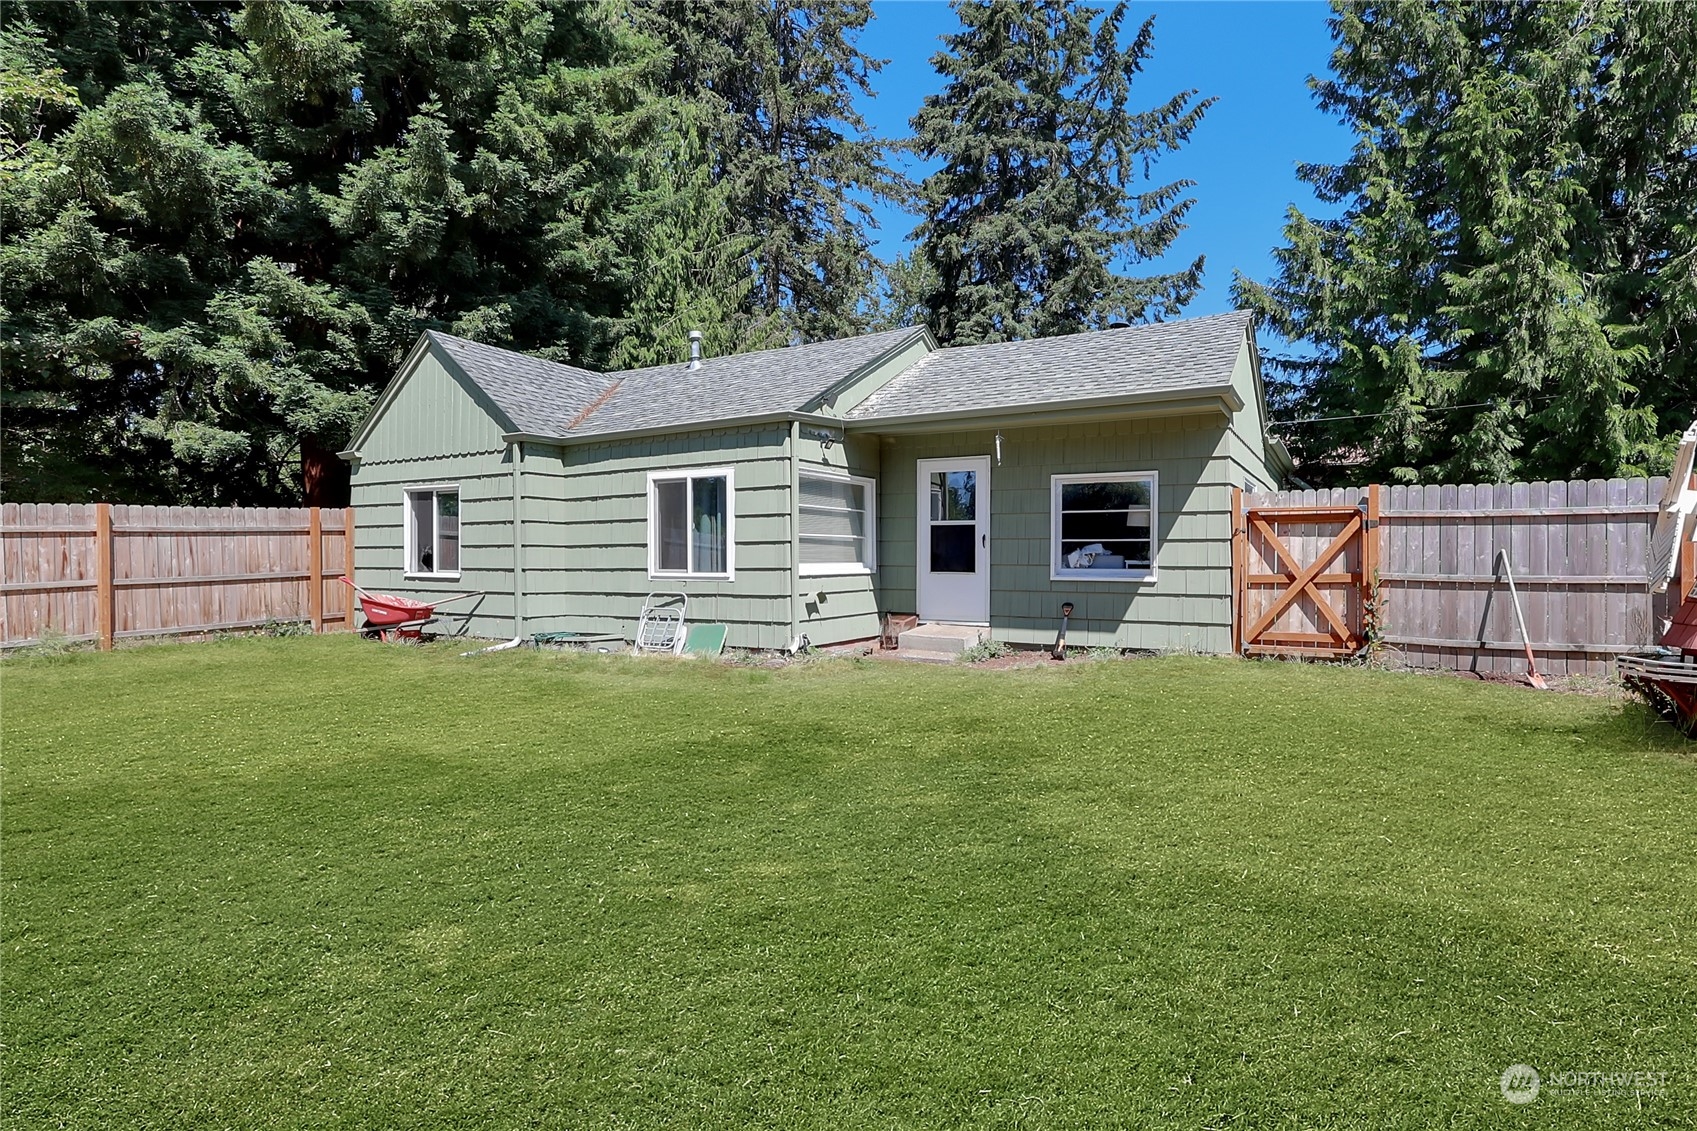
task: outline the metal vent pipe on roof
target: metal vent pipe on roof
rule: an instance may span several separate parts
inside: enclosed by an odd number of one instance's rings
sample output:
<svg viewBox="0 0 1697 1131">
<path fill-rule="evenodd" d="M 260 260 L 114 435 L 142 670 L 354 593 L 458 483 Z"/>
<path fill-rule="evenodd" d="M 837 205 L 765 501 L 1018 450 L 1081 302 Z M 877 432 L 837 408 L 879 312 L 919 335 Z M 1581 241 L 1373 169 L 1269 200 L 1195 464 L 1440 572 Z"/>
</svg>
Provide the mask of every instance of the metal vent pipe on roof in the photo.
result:
<svg viewBox="0 0 1697 1131">
<path fill-rule="evenodd" d="M 700 330 L 689 330 L 688 336 L 690 351 L 690 360 L 688 364 L 688 369 L 693 370 L 700 368 L 703 358 L 703 345 L 704 333 Z"/>
</svg>

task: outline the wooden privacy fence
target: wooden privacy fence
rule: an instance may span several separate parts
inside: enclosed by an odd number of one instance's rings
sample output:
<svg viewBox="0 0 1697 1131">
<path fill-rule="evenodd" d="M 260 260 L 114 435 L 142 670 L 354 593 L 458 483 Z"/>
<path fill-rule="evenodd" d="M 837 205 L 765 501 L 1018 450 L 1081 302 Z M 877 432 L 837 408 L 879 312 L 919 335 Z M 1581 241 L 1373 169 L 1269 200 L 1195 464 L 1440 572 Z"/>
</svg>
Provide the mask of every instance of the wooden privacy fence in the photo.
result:
<svg viewBox="0 0 1697 1131">
<path fill-rule="evenodd" d="M 277 622 L 310 622 L 315 632 L 330 624 L 353 628 L 356 603 L 338 578 L 352 575 L 355 515 L 351 508 L 234 508 L 8 503 L 0 505 L 0 647 L 40 643 L 44 633 L 76 641 L 95 640 L 106 650 L 118 639 L 254 628 Z"/>
<path fill-rule="evenodd" d="M 1545 483 L 1368 487 L 1269 493 L 1234 492 L 1234 645 L 1244 653 L 1325 656 L 1355 655 L 1372 635 L 1411 666 L 1495 672 L 1523 672 L 1525 660 L 1506 585 L 1497 565 L 1498 551 L 1506 552 L 1540 668 L 1554 674 L 1607 674 L 1617 654 L 1654 643 L 1667 598 L 1651 596 L 1647 580 L 1647 547 L 1665 480 L 1641 478 Z"/>
</svg>

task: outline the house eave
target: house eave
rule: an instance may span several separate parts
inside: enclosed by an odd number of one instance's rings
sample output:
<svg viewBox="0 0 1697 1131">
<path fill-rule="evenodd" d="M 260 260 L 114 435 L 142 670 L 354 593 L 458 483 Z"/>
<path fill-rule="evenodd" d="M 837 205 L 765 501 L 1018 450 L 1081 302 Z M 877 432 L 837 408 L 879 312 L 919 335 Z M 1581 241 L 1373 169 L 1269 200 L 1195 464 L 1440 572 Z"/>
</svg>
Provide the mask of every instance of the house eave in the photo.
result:
<svg viewBox="0 0 1697 1131">
<path fill-rule="evenodd" d="M 844 429 L 854 432 L 897 433 L 919 433 L 935 431 L 961 431 L 996 426 L 1030 426 L 1095 420 L 1217 414 L 1229 416 L 1245 407 L 1242 398 L 1229 384 L 1178 396 L 1166 393 L 1082 399 L 1044 405 L 978 409 L 843 421 Z"/>
</svg>

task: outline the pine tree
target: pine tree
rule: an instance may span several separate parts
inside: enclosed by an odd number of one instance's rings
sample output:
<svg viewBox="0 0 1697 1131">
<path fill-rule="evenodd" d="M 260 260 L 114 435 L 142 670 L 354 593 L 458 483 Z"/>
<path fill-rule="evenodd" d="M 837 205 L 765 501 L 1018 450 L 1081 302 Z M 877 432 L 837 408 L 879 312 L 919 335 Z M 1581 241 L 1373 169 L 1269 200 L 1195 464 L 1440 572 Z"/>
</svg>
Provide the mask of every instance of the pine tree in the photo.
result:
<svg viewBox="0 0 1697 1131">
<path fill-rule="evenodd" d="M 733 338 L 741 348 L 838 337 L 862 330 L 876 267 L 866 232 L 872 221 L 868 198 L 892 191 L 882 143 L 872 138 L 853 100 L 871 94 L 870 78 L 882 65 L 855 45 L 871 14 L 870 0 L 721 0 L 715 3 L 677 3 L 655 0 L 638 8 L 639 23 L 670 49 L 671 63 L 663 88 L 671 97 L 695 104 L 715 187 L 734 222 L 730 235 L 750 240 L 750 282 Z"/>
<path fill-rule="evenodd" d="M 1153 49 L 1153 17 L 1123 46 L 1120 41 L 1127 9 L 1123 2 L 1105 11 L 1054 0 L 954 0 L 962 25 L 932 62 L 947 81 L 942 91 L 927 97 L 912 123 L 918 155 L 942 163 L 919 187 L 923 220 L 914 234 L 936 279 L 925 300 L 931 327 L 945 344 L 1035 338 L 1104 326 L 1112 319 L 1159 319 L 1177 314 L 1201 286 L 1202 257 L 1182 271 L 1141 278 L 1122 273 L 1130 265 L 1162 256 L 1184 228 L 1193 182 L 1184 179 L 1140 188 L 1158 154 L 1182 147 L 1212 101 L 1185 90 L 1150 111 L 1130 109 L 1131 82 Z"/>
<path fill-rule="evenodd" d="M 689 331 L 701 330 L 707 356 L 724 356 L 768 343 L 750 342 L 746 310 L 753 283 L 751 262 L 757 246 L 754 237 L 737 232 L 727 188 L 715 181 L 707 154 L 708 137 L 697 106 L 675 98 L 665 100 L 666 126 L 644 153 L 636 180 L 631 253 L 642 266 L 616 333 L 613 368 L 633 368 L 687 360 Z"/>
<path fill-rule="evenodd" d="M 299 498 L 301 455 L 342 445 L 421 327 L 435 326 L 590 366 L 603 364 L 638 283 L 639 167 L 661 118 L 650 102 L 659 53 L 636 38 L 610 5 L 545 2 L 336 5 L 282 1 L 256 4 L 6 5 L 0 12 L 6 67 L 4 122 L 14 161 L 0 187 L 6 388 L 4 490 L 12 497 L 268 503 Z"/>
<path fill-rule="evenodd" d="M 1322 201 L 1343 207 L 1336 220 L 1315 220 L 1292 208 L 1275 280 L 1264 286 L 1240 278 L 1236 292 L 1307 353 L 1284 360 L 1290 411 L 1314 422 L 1293 428 L 1293 447 L 1317 478 L 1340 452 L 1368 461 L 1348 474 L 1406 481 L 1479 481 L 1645 473 L 1665 469 L 1674 436 L 1691 420 L 1697 384 L 1697 8 L 1601 0 L 1597 3 L 1336 5 L 1334 77 L 1313 83 L 1320 107 L 1348 121 L 1360 140 L 1342 165 L 1305 165 L 1301 174 Z"/>
</svg>

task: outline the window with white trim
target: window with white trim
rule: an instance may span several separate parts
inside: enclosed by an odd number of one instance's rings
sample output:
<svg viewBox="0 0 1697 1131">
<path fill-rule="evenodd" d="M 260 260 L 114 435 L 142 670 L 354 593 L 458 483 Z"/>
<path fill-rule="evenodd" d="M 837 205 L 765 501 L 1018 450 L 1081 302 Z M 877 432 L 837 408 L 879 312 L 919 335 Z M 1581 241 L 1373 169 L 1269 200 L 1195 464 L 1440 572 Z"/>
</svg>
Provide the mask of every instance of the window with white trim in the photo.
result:
<svg viewBox="0 0 1697 1131">
<path fill-rule="evenodd" d="M 652 472 L 648 478 L 649 525 L 648 529 L 649 573 L 651 577 L 704 578 L 729 579 L 734 576 L 734 514 L 732 506 L 733 476 L 730 468 L 682 472 Z"/>
<path fill-rule="evenodd" d="M 1096 581 L 1151 580 L 1155 574 L 1158 488 L 1156 472 L 1104 473 L 1052 476 L 1051 525 L 1051 578 Z"/>
<path fill-rule="evenodd" d="M 460 574 L 460 505 L 459 488 L 451 484 L 405 488 L 405 505 L 404 572 L 410 577 L 440 577 L 457 578 Z"/>
<path fill-rule="evenodd" d="M 800 478 L 799 520 L 800 573 L 807 576 L 870 573 L 875 572 L 875 481 L 857 476 L 831 476 L 803 472 Z"/>
</svg>

